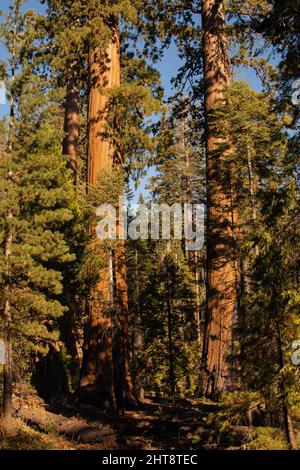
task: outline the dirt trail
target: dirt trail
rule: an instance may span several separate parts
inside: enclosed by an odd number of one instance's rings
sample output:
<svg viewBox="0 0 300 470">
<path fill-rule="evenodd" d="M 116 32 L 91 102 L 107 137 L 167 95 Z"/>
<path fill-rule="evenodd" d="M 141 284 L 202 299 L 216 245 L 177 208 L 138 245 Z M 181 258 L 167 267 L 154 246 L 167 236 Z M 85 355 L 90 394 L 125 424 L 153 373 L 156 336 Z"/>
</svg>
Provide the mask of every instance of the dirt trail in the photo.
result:
<svg viewBox="0 0 300 470">
<path fill-rule="evenodd" d="M 53 432 L 64 435 L 66 439 L 70 440 L 76 449 L 97 449 L 108 450 L 119 449 L 123 450 L 132 449 L 157 450 L 184 450 L 219 448 L 242 448 L 247 439 L 249 429 L 241 426 L 233 429 L 231 442 L 221 441 L 216 443 L 214 437 L 207 427 L 206 420 L 209 413 L 216 411 L 217 405 L 213 404 L 186 400 L 179 401 L 173 410 L 166 400 L 147 400 L 138 410 L 125 412 L 124 416 L 106 415 L 94 408 L 86 406 L 75 407 L 63 407 L 59 409 L 52 406 L 29 406 L 20 402 L 15 401 L 16 416 L 23 419 L 26 423 L 42 432 Z"/>
</svg>

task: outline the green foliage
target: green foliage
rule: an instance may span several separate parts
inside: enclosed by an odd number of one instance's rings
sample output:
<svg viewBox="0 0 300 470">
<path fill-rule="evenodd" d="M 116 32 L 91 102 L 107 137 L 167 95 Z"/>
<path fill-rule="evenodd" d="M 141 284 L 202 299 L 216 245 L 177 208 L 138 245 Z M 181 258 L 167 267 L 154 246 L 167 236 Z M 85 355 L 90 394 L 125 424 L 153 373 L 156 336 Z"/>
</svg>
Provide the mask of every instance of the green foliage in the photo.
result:
<svg viewBox="0 0 300 470">
<path fill-rule="evenodd" d="M 2 158 L 0 181 L 1 192 L 7 196 L 2 200 L 0 208 L 1 214 L 1 229 L 2 233 L 0 263 L 3 268 L 1 279 L 2 287 L 7 281 L 5 277 L 5 246 L 7 234 L 11 232 L 13 237 L 11 255 L 9 259 L 11 284 L 10 299 L 13 311 L 13 328 L 16 341 L 26 341 L 27 346 L 23 346 L 28 354 L 48 351 L 51 344 L 58 346 L 58 334 L 52 326 L 53 320 L 62 315 L 65 310 L 57 298 L 62 291 L 62 276 L 60 269 L 64 264 L 72 262 L 75 256 L 70 253 L 64 234 L 65 227 L 72 222 L 73 216 L 71 208 L 73 193 L 65 168 L 65 164 L 61 156 L 53 154 L 44 154 L 38 152 L 34 155 L 28 154 L 27 158 L 9 155 L 6 159 Z M 6 176 L 10 171 L 16 177 L 12 180 Z M 13 217 L 8 219 L 8 210 L 12 210 Z M 16 353 L 21 353 L 21 345 L 16 349 Z"/>
<path fill-rule="evenodd" d="M 235 426 L 249 424 L 248 419 L 250 410 L 259 404 L 261 398 L 258 393 L 245 391 L 246 392 L 238 391 L 222 394 L 219 404 L 219 410 L 215 413 L 210 414 L 208 417 L 208 424 L 215 430 L 217 434 L 221 434 L 230 430 L 231 426 Z"/>
<path fill-rule="evenodd" d="M 71 251 L 68 236 L 74 227 L 76 208 L 74 191 L 69 172 L 66 168 L 66 161 L 59 150 L 61 133 L 57 132 L 57 117 L 61 114 L 54 95 L 51 91 L 45 91 L 42 79 L 36 75 L 34 66 L 30 60 L 35 17 L 33 12 L 20 10 L 21 3 L 17 1 L 1 27 L 1 38 L 8 49 L 9 59 L 12 66 L 11 73 L 7 78 L 8 89 L 11 96 L 11 112 L 9 122 L 3 124 L 4 135 L 1 144 L 0 183 L 1 200 L 0 205 L 1 220 L 0 257 L 1 274 L 0 279 L 0 301 L 2 310 L 7 299 L 11 306 L 14 364 L 19 365 L 13 369 L 15 379 L 25 378 L 30 367 L 31 359 L 48 353 L 51 348 L 59 350 L 61 346 L 59 337 L 58 320 L 68 309 L 60 297 L 63 291 L 63 271 L 74 262 L 75 256 Z M 1 317 L 1 333 L 4 329 L 3 317 Z"/>
<path fill-rule="evenodd" d="M 270 427 L 259 427 L 251 432 L 251 440 L 248 445 L 248 450 L 288 450 L 288 446 L 283 432 L 279 429 L 274 428 Z"/>
<path fill-rule="evenodd" d="M 156 164 L 156 172 L 150 182 L 151 200 L 157 203 L 205 203 L 205 171 L 202 38 L 199 1 L 139 0 L 100 1 L 96 0 L 45 0 L 47 11 L 45 17 L 27 9 L 25 0 L 14 0 L 8 14 L 2 15 L 0 38 L 8 53 L 6 63 L 0 62 L 0 78 L 5 80 L 11 103 L 11 117 L 0 121 L 0 304 L 2 311 L 7 298 L 11 304 L 15 380 L 30 380 L 33 363 L 37 377 L 39 364 L 62 395 L 77 388 L 79 360 L 69 347 L 65 319 L 74 319 L 75 343 L 82 342 L 83 322 L 105 263 L 103 254 L 116 246 L 111 242 L 99 243 L 95 238 L 96 206 L 105 203 L 116 204 L 130 176 L 137 181 L 149 164 Z M 292 344 L 300 335 L 299 310 L 299 169 L 297 142 L 297 110 L 290 102 L 290 84 L 298 76 L 299 14 L 292 1 L 262 0 L 232 0 L 224 3 L 228 19 L 226 30 L 232 67 L 252 67 L 260 73 L 266 91 L 258 94 L 244 82 L 234 81 L 228 91 L 226 105 L 216 113 L 215 135 L 231 135 L 234 150 L 226 158 L 223 177 L 233 194 L 238 217 L 237 257 L 236 272 L 239 290 L 235 335 L 236 391 L 220 397 L 219 409 L 207 421 L 218 436 L 231 432 L 233 426 L 249 425 L 249 410 L 261 404 L 269 427 L 252 430 L 251 449 L 287 449 L 285 439 L 276 427 L 283 427 L 285 407 L 298 415 L 300 386 L 298 368 L 291 363 Z M 198 396 L 199 388 L 205 296 L 205 250 L 188 254 L 185 241 L 130 240 L 127 244 L 127 255 L 131 357 L 131 369 L 138 387 L 164 394 L 171 394 L 171 368 L 174 373 L 176 393 L 181 398 Z M 87 56 L 92 48 L 106 49 L 114 27 L 119 29 L 121 40 L 121 85 L 109 91 L 106 132 L 119 157 L 118 168 L 99 175 L 97 188 L 86 188 L 87 98 L 89 89 Z M 73 78 L 80 93 L 81 132 L 79 150 L 78 187 L 76 191 L 60 149 L 63 136 L 65 85 Z M 165 106 L 159 73 L 147 62 L 157 60 L 174 40 L 182 65 L 173 80 L 175 95 Z M 278 69 L 271 65 L 262 49 L 274 47 L 281 57 Z M 32 447 L 42 444 L 29 436 Z M 1 315 L 0 330 L 4 334 L 4 321 Z M 23 431 L 15 439 L 22 441 Z"/>
<path fill-rule="evenodd" d="M 288 450 L 288 446 L 284 432 L 280 429 L 268 426 L 262 426 L 254 427 L 248 422 L 249 417 L 253 410 L 258 410 L 263 397 L 255 392 L 244 392 L 238 391 L 229 393 L 222 395 L 219 405 L 219 410 L 209 415 L 206 422 L 218 443 L 229 443 L 234 444 L 236 442 L 238 430 L 247 429 L 245 426 L 249 426 L 247 435 L 243 438 L 244 444 L 248 450 Z"/>
<path fill-rule="evenodd" d="M 35 59 L 40 68 L 54 87 L 65 87 L 69 80 L 73 80 L 80 93 L 81 123 L 81 140 L 79 148 L 79 166 L 83 170 L 78 174 L 84 181 L 86 177 L 84 167 L 86 159 L 86 133 L 85 124 L 87 112 L 87 98 L 89 89 L 88 78 L 88 53 L 97 46 L 104 52 L 111 37 L 113 28 L 120 28 L 121 46 L 121 85 L 109 91 L 109 99 L 105 135 L 112 143 L 127 175 L 131 174 L 136 179 L 142 172 L 155 150 L 155 141 L 153 137 L 153 115 L 161 112 L 162 91 L 159 74 L 138 51 L 137 42 L 141 35 L 138 26 L 138 17 L 143 7 L 143 2 L 133 2 L 129 0 L 120 0 L 112 2 L 101 2 L 92 0 L 78 1 L 44 0 L 48 7 L 46 16 L 40 19 L 39 27 L 41 48 L 35 51 Z M 99 89 L 99 93 L 107 92 Z"/>
<path fill-rule="evenodd" d="M 205 171 L 204 154 L 203 143 L 199 131 L 196 117 L 197 107 L 191 105 L 186 97 L 179 95 L 170 101 L 168 111 L 163 117 L 159 127 L 156 164 L 157 174 L 151 179 L 149 187 L 152 191 L 154 201 L 161 203 L 166 203 L 170 205 L 174 203 L 199 203 L 204 201 Z M 175 173 L 178 177 L 174 178 Z"/>
<path fill-rule="evenodd" d="M 299 187 L 295 172 L 296 158 L 290 150 L 282 121 L 278 117 L 273 100 L 265 94 L 253 92 L 245 83 L 236 82 L 229 91 L 229 114 L 235 149 L 232 159 L 235 170 L 234 182 L 237 195 L 237 208 L 239 215 L 239 236 L 238 247 L 241 266 L 240 281 L 240 310 L 237 334 L 240 343 L 239 360 L 243 387 L 260 393 L 267 405 L 271 423 L 282 423 L 282 404 L 292 405 L 299 390 L 299 379 L 296 367 L 291 362 L 292 344 L 299 336 L 299 325 L 298 316 L 299 306 L 298 281 L 299 231 L 296 225 L 299 213 Z"/>
<path fill-rule="evenodd" d="M 195 339 L 193 326 L 194 322 L 194 303 L 193 280 L 183 259 L 177 261 L 167 254 L 163 260 L 150 270 L 148 281 L 141 293 L 141 314 L 144 338 L 143 359 L 145 370 L 152 370 L 151 375 L 144 376 L 144 384 L 147 389 L 155 388 L 161 392 L 170 392 L 170 364 L 168 310 L 168 302 L 171 302 L 171 339 L 174 357 L 174 367 L 177 390 L 185 396 L 189 393 L 193 393 L 195 389 L 194 381 L 198 379 L 193 376 L 197 354 L 194 343 Z"/>
<path fill-rule="evenodd" d="M 14 451 L 23 450 L 51 450 L 72 449 L 71 443 L 61 437 L 57 436 L 54 432 L 50 432 L 50 429 L 46 430 L 37 430 L 24 423 L 21 419 L 15 419 L 13 425 L 13 432 L 9 435 L 4 437 L 2 443 L 4 450 L 16 450 Z"/>
<path fill-rule="evenodd" d="M 128 49 L 129 45 L 125 42 L 121 56 L 121 68 L 122 74 L 121 85 L 110 92 L 110 111 L 108 123 L 108 131 L 111 135 L 111 139 L 115 146 L 119 151 L 123 158 L 123 162 L 127 175 L 131 174 L 136 179 L 140 176 L 153 157 L 156 149 L 155 145 L 153 117 L 162 111 L 162 102 L 163 92 L 160 82 L 160 75 L 154 68 L 149 66 L 145 59 L 135 57 L 133 53 Z"/>
</svg>

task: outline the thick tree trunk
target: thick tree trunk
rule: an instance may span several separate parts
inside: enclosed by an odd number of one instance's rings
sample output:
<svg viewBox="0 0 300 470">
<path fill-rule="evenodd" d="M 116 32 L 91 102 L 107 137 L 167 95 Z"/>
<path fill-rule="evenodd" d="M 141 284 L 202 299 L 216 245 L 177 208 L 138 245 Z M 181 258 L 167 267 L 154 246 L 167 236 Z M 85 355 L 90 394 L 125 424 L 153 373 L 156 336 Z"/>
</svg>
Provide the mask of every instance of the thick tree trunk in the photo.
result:
<svg viewBox="0 0 300 470">
<path fill-rule="evenodd" d="M 76 326 L 76 318 L 79 318 L 78 303 L 74 297 L 74 293 L 69 290 L 65 292 L 66 302 L 69 308 L 67 312 L 59 320 L 60 332 L 60 336 L 68 352 L 72 359 L 72 363 L 71 368 L 75 377 L 78 373 L 80 363 L 78 351 L 78 347 L 77 336 L 78 334 Z"/>
<path fill-rule="evenodd" d="M 89 296 L 87 308 L 89 315 L 83 350 L 83 360 L 79 392 L 79 397 L 81 401 L 96 405 L 108 410 L 116 411 L 116 402 L 114 390 L 113 359 L 113 301 L 111 291 L 111 285 L 110 254 L 103 250 L 100 255 L 107 261 L 105 263 L 106 267 L 100 271 L 100 280 L 94 291 L 92 296 Z M 94 249 L 98 251 L 98 247 Z"/>
<path fill-rule="evenodd" d="M 120 85 L 121 72 L 120 69 L 120 45 L 119 34 L 116 28 L 112 32 L 112 37 L 107 46 L 104 54 L 99 46 L 90 52 L 89 57 L 89 67 L 90 85 L 89 100 L 88 123 L 88 183 L 89 187 L 97 186 L 99 174 L 103 171 L 113 168 L 115 157 L 115 149 L 108 132 L 107 123 L 110 104 L 109 95 L 109 90 Z"/>
<path fill-rule="evenodd" d="M 202 0 L 202 17 L 204 34 L 203 39 L 204 84 L 205 92 L 207 174 L 207 306 L 203 358 L 203 370 L 205 371 L 204 390 L 206 394 L 213 394 L 230 388 L 230 368 L 228 359 L 232 346 L 232 329 L 236 306 L 236 287 L 234 243 L 232 221 L 232 197 L 230 183 L 230 165 L 227 158 L 230 153 L 230 137 L 221 135 L 216 111 L 225 104 L 225 92 L 230 80 L 229 64 L 225 31 L 225 19 L 223 2 L 219 0 Z"/>
<path fill-rule="evenodd" d="M 109 254 L 101 252 L 106 264 L 100 275 L 101 279 L 96 289 L 93 303 L 90 307 L 90 322 L 88 343 L 84 347 L 84 364 L 80 386 L 80 395 L 89 401 L 97 402 L 100 406 L 122 409 L 134 401 L 128 363 L 128 350 L 127 346 L 128 326 L 128 307 L 124 242 L 119 241 L 114 251 Z M 88 128 L 88 188 L 90 189 L 98 184 L 98 178 L 102 171 L 111 170 L 115 167 L 119 167 L 120 161 L 108 132 L 108 116 L 110 103 L 108 94 L 109 90 L 120 85 L 121 72 L 120 67 L 120 42 L 118 29 L 116 25 L 112 30 L 112 36 L 107 45 L 105 54 L 99 46 L 90 52 L 89 59 L 90 90 L 89 97 Z M 116 233 L 120 233 L 119 224 Z"/>
<path fill-rule="evenodd" d="M 199 354 L 200 360 L 201 358 L 201 347 L 202 343 L 201 330 L 201 313 L 200 308 L 201 310 L 200 291 L 200 281 L 201 283 L 200 274 L 199 259 L 198 252 L 195 252 L 194 258 L 195 280 L 195 287 L 196 291 L 195 302 L 195 311 L 194 316 L 196 324 L 196 335 Z"/>
</svg>

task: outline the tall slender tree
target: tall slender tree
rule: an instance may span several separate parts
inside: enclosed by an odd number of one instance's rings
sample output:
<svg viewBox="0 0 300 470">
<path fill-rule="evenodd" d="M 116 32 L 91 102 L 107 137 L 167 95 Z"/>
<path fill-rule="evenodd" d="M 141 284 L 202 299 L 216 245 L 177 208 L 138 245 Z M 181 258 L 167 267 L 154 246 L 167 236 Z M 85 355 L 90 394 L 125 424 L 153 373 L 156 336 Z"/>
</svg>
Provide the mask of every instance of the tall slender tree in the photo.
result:
<svg viewBox="0 0 300 470">
<path fill-rule="evenodd" d="M 75 187 L 78 182 L 78 170 L 79 162 L 78 148 L 80 133 L 80 126 L 83 104 L 81 99 L 82 91 L 84 88 L 84 81 L 86 77 L 86 42 L 88 33 L 86 12 L 87 2 L 75 2 L 56 0 L 44 0 L 41 2 L 47 4 L 46 16 L 41 18 L 40 27 L 43 38 L 43 48 L 40 55 L 45 58 L 50 68 L 52 76 L 51 79 L 57 86 L 63 87 L 65 91 L 64 102 L 64 123 L 63 154 L 68 156 L 68 166 L 72 171 Z"/>
<path fill-rule="evenodd" d="M 12 281 L 11 274 L 11 260 L 13 237 L 12 218 L 13 220 L 13 208 L 8 204 L 6 216 L 7 222 L 5 237 L 5 271 L 4 294 L 5 348 L 4 382 L 3 387 L 3 422 L 6 430 L 10 430 L 12 423 L 12 388 L 13 384 L 12 359 L 12 336 L 11 285 Z M 7 74 L 8 84 L 8 88 L 10 91 L 10 103 L 9 122 L 7 144 L 7 156 L 9 161 L 12 157 L 14 146 L 15 116 L 15 108 L 16 104 L 15 87 L 16 69 L 19 64 L 19 53 L 20 45 L 17 37 L 22 29 L 24 19 L 20 11 L 21 6 L 24 2 L 21 0 L 15 0 L 5 21 L 1 26 L 1 39 L 8 49 L 9 55 L 9 63 L 10 69 Z M 13 174 L 11 166 L 9 164 L 7 174 L 8 185 L 11 187 L 13 182 Z M 7 188 L 5 191 L 5 197 L 9 197 Z"/>
</svg>

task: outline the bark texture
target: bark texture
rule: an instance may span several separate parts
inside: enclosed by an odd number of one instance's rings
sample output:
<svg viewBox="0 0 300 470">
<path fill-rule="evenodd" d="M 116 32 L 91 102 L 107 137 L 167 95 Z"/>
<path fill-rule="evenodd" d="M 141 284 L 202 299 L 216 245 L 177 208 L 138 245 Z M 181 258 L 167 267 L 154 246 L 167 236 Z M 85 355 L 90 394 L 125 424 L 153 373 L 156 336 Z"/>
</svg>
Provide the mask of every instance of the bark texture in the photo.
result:
<svg viewBox="0 0 300 470">
<path fill-rule="evenodd" d="M 236 306 L 236 282 L 233 225 L 232 190 L 230 183 L 231 178 L 228 157 L 230 153 L 230 137 L 220 133 L 219 122 L 216 112 L 225 103 L 225 92 L 230 80 L 230 71 L 225 33 L 225 19 L 223 2 L 219 0 L 203 0 L 202 5 L 202 16 L 204 33 L 203 42 L 204 86 L 205 91 L 207 178 L 207 307 L 203 357 L 204 383 L 204 392 L 209 395 L 213 395 L 216 391 L 223 391 L 230 388 L 230 370 L 228 356 L 231 352 L 232 338 L 232 329 Z"/>
<path fill-rule="evenodd" d="M 99 282 L 89 306 L 89 323 L 87 339 L 84 346 L 84 357 L 82 374 L 80 386 L 80 395 L 87 401 L 95 403 L 105 408 L 116 409 L 123 409 L 134 402 L 133 389 L 129 372 L 127 340 L 128 332 L 128 307 L 124 241 L 120 240 L 116 245 L 115 249 L 110 251 L 101 250 L 101 255 L 104 260 L 104 267 L 101 272 Z M 120 167 L 120 160 L 109 133 L 108 119 L 110 110 L 109 90 L 119 86 L 121 78 L 120 59 L 120 40 L 117 26 L 112 26 L 111 31 L 111 37 L 104 52 L 99 46 L 90 52 L 89 59 L 90 90 L 89 95 L 88 128 L 88 188 L 90 189 L 98 184 L 98 178 L 101 172 Z M 119 222 L 117 228 L 117 235 L 122 234 Z"/>
</svg>

